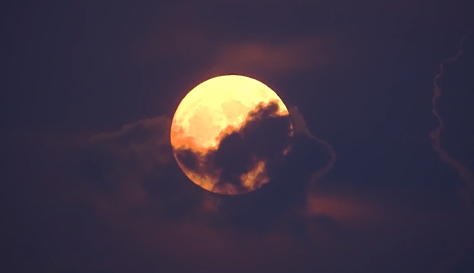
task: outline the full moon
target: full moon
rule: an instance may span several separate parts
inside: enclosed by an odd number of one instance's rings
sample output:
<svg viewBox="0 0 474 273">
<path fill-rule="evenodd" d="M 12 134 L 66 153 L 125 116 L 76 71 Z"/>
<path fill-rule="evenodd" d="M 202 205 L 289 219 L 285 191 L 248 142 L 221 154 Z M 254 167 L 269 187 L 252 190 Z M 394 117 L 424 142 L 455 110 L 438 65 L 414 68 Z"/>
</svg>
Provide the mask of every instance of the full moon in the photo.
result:
<svg viewBox="0 0 474 273">
<path fill-rule="evenodd" d="M 225 75 L 209 79 L 194 87 L 182 100 L 177 108 L 171 123 L 170 138 L 174 156 L 179 166 L 187 177 L 196 184 L 206 190 L 220 194 L 233 195 L 247 193 L 258 189 L 271 180 L 271 169 L 276 167 L 282 159 L 290 150 L 293 130 L 288 110 L 277 94 L 265 84 L 257 80 L 242 75 Z"/>
</svg>

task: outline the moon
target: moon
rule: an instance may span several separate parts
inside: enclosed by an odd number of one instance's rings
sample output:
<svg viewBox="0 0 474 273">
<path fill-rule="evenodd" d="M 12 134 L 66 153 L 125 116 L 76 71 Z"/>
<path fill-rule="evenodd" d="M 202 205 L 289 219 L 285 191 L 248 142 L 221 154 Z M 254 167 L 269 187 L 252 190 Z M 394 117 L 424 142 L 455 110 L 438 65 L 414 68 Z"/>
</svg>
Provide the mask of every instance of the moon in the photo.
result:
<svg viewBox="0 0 474 273">
<path fill-rule="evenodd" d="M 278 165 L 286 154 L 290 151 L 293 129 L 287 108 L 281 99 L 270 87 L 255 79 L 240 75 L 223 75 L 206 80 L 195 87 L 184 97 L 178 106 L 171 122 L 170 139 L 174 156 L 180 168 L 191 181 L 205 190 L 219 194 L 230 195 L 244 194 L 258 189 L 271 180 L 271 169 Z"/>
</svg>

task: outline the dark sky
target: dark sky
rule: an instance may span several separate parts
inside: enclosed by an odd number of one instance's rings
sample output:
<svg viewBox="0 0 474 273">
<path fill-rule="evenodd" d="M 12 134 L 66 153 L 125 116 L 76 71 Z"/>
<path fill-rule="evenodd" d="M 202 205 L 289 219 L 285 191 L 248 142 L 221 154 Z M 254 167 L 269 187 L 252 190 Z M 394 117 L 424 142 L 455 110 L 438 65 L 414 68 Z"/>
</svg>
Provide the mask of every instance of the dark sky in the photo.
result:
<svg viewBox="0 0 474 273">
<path fill-rule="evenodd" d="M 279 0 L 139 1 L 108 0 L 28 1 L 1 1 L 0 155 L 2 166 L 0 177 L 1 247 L 0 272 L 115 273 L 182 272 L 456 272 L 474 272 L 474 33 L 474 5 L 467 0 L 331 0 Z M 260 80 L 274 89 L 290 109 L 295 128 L 292 151 L 268 187 L 243 196 L 221 196 L 204 191 L 187 179 L 175 162 L 169 142 L 170 119 L 183 96 L 200 82 L 221 74 L 243 74 Z M 432 95 L 442 92 L 435 105 L 445 126 L 436 134 L 439 123 L 432 111 Z"/>
</svg>

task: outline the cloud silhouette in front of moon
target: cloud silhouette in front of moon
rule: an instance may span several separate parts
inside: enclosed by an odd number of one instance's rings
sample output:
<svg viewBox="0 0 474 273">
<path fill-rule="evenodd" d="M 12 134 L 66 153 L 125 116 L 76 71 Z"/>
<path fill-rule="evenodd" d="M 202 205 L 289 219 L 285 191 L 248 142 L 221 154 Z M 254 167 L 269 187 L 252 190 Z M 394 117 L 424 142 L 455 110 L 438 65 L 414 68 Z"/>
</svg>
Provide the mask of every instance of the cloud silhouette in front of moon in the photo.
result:
<svg viewBox="0 0 474 273">
<path fill-rule="evenodd" d="M 213 192 L 228 194 L 240 194 L 255 190 L 261 187 L 271 179 L 270 169 L 282 162 L 284 156 L 288 151 L 291 145 L 292 127 L 290 117 L 278 115 L 279 107 L 276 102 L 271 102 L 267 105 L 258 105 L 256 109 L 248 114 L 246 121 L 239 129 L 226 131 L 221 138 L 217 149 L 211 149 L 204 154 L 185 148 L 180 148 L 175 150 L 176 159 L 187 172 L 197 175 L 197 179 L 206 179 L 210 177 L 216 182 L 212 187 Z"/>
</svg>

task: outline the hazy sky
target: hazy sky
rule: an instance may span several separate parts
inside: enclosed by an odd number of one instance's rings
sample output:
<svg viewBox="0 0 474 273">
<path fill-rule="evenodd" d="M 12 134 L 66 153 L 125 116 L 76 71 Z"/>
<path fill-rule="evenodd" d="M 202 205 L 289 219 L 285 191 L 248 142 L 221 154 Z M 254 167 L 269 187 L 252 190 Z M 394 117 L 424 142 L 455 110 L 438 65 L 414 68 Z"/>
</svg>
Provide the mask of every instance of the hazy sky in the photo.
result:
<svg viewBox="0 0 474 273">
<path fill-rule="evenodd" d="M 474 5 L 468 0 L 353 1 L 349 0 L 279 1 L 262 0 L 182 1 L 131 1 L 113 0 L 25 1 L 2 1 L 1 8 L 0 155 L 3 169 L 0 174 L 1 247 L 3 254 L 0 265 L 1 272 L 116 273 L 181 272 L 404 272 L 474 272 L 474 264 L 474 68 Z M 208 193 L 191 182 L 176 165 L 169 142 L 170 121 L 179 102 L 189 90 L 206 79 L 223 74 L 242 74 L 258 79 L 273 88 L 289 108 L 295 129 L 291 153 L 268 187 L 246 195 L 229 197 Z M 432 113 L 433 94 L 442 94 L 435 102 L 444 128 Z"/>
</svg>

